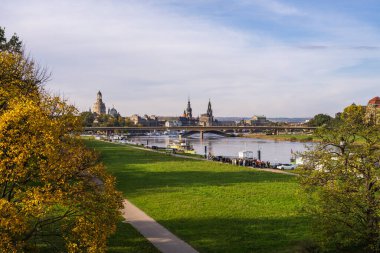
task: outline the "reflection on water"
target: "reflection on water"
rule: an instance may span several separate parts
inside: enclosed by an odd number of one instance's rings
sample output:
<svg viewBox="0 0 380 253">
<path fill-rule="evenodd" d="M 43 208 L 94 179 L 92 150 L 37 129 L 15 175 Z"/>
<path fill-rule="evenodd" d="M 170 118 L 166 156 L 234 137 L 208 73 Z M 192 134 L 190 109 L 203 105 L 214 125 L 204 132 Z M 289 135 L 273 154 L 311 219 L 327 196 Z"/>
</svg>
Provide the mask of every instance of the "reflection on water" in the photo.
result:
<svg viewBox="0 0 380 253">
<path fill-rule="evenodd" d="M 304 144 L 304 143 L 258 139 L 250 138 L 227 138 L 223 137 L 215 138 L 206 138 L 202 140 L 199 138 L 192 137 L 194 138 L 185 138 L 194 148 L 198 154 L 204 154 L 206 145 L 208 152 L 216 156 L 220 155 L 223 156 L 228 156 L 237 157 L 239 151 L 246 150 L 253 151 L 256 155 L 258 150 L 261 150 L 261 159 L 265 161 L 269 161 L 273 163 L 278 162 L 286 163 L 290 161 L 291 152 L 301 152 L 306 150 L 306 145 L 313 145 L 310 143 Z M 142 136 L 138 137 L 132 137 L 131 140 L 140 143 L 158 146 L 165 147 L 172 141 L 179 138 L 175 138 L 166 136 Z"/>
</svg>

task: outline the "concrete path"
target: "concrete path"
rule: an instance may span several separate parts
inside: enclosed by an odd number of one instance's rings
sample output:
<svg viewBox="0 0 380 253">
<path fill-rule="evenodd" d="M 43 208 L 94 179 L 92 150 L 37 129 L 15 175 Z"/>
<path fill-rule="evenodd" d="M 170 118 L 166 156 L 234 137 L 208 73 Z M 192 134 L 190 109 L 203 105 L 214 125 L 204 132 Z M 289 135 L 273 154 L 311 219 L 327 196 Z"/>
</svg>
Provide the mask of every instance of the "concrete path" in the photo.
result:
<svg viewBox="0 0 380 253">
<path fill-rule="evenodd" d="M 131 203 L 125 199 L 123 205 L 124 203 L 124 209 L 122 210 L 123 216 L 128 222 L 146 238 L 157 248 L 163 253 L 199 253 L 185 242 L 177 237 L 146 214 Z"/>
</svg>

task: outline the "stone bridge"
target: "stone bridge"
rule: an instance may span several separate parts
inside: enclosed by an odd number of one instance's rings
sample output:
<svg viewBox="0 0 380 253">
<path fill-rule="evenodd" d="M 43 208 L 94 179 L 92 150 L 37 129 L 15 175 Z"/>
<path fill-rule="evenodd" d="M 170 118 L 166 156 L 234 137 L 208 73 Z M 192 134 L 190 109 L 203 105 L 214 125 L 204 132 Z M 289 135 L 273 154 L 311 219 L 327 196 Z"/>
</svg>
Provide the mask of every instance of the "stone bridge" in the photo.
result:
<svg viewBox="0 0 380 253">
<path fill-rule="evenodd" d="M 183 137 L 187 137 L 196 134 L 200 133 L 200 138 L 203 139 L 203 135 L 206 133 L 210 133 L 226 137 L 231 137 L 235 135 L 222 131 L 212 130 L 201 131 L 197 131 L 193 130 L 194 131 L 188 131 L 180 135 Z"/>
<path fill-rule="evenodd" d="M 247 130 L 253 130 L 251 131 L 260 130 L 267 130 L 277 134 L 281 131 L 287 131 L 291 132 L 296 131 L 314 131 L 317 127 L 297 126 L 177 126 L 169 127 L 161 126 L 139 127 L 85 127 L 83 131 L 90 131 L 94 132 L 101 131 L 108 133 L 112 133 L 116 131 L 123 132 L 127 131 L 131 132 L 141 132 L 164 131 L 185 131 L 185 134 L 188 136 L 195 133 L 200 133 L 201 138 L 203 138 L 203 133 L 213 133 L 223 135 L 228 135 L 228 132 L 241 132 Z"/>
</svg>

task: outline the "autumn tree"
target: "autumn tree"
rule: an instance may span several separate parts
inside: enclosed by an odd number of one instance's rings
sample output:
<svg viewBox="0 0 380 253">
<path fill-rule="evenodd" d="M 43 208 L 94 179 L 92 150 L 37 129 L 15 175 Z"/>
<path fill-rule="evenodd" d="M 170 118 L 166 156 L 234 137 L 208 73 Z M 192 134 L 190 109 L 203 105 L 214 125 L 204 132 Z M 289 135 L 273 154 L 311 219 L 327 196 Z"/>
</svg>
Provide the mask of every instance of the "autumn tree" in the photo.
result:
<svg viewBox="0 0 380 253">
<path fill-rule="evenodd" d="M 330 116 L 326 114 L 317 114 L 311 119 L 310 120 L 308 123 L 309 126 L 318 127 L 325 125 L 329 125 L 332 121 L 334 119 Z"/>
<path fill-rule="evenodd" d="M 0 252 L 27 252 L 36 251 L 40 248 L 46 248 L 50 252 L 104 252 L 106 248 L 106 238 L 114 231 L 121 205 L 121 195 L 115 189 L 115 179 L 108 175 L 94 152 L 88 150 L 77 136 L 81 129 L 80 119 L 77 115 L 77 110 L 58 97 L 51 96 L 44 91 L 42 85 L 46 80 L 45 72 L 38 69 L 33 61 L 23 56 L 21 52 L 0 48 L 0 239 Z"/>
<path fill-rule="evenodd" d="M 323 250 L 327 251 L 331 250 L 342 252 L 380 252 L 380 169 L 379 165 L 380 157 L 380 126 L 365 120 L 365 109 L 361 106 L 351 105 L 341 113 L 339 122 L 331 127 L 323 127 L 315 133 L 322 141 L 303 155 L 304 164 L 301 168 L 300 182 L 307 196 L 305 211 L 313 218 L 316 237 Z"/>
</svg>

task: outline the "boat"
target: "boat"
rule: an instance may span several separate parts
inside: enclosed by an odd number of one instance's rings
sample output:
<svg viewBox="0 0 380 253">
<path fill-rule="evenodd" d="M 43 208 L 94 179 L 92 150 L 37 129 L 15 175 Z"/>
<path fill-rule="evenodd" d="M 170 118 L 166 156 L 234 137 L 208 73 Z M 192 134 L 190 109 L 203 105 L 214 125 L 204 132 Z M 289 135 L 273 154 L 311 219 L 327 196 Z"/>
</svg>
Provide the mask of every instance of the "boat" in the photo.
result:
<svg viewBox="0 0 380 253">
<path fill-rule="evenodd" d="M 253 151 L 243 150 L 244 151 L 240 151 L 238 154 L 239 158 L 242 159 L 252 159 L 254 158 L 254 154 Z"/>
<path fill-rule="evenodd" d="M 167 147 L 173 149 L 178 150 L 176 151 L 181 152 L 189 154 L 196 154 L 195 150 L 194 150 L 193 146 L 186 142 L 185 140 L 179 139 L 180 140 L 172 141 L 174 142 L 168 144 Z"/>
</svg>

